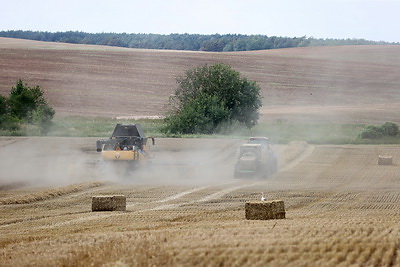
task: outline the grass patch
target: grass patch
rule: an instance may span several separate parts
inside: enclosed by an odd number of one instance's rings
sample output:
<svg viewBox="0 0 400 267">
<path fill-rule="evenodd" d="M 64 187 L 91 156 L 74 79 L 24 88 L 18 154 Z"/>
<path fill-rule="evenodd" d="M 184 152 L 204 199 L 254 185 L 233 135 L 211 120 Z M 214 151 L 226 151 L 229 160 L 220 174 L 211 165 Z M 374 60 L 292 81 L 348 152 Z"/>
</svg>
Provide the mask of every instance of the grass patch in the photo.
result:
<svg viewBox="0 0 400 267">
<path fill-rule="evenodd" d="M 277 123 L 261 124 L 254 128 L 255 134 L 269 136 L 274 143 L 286 143 L 297 140 L 302 140 L 314 144 L 352 144 L 357 142 L 359 132 L 360 132 L 364 125 L 354 124 L 344 124 L 322 123 L 301 123 L 275 122 Z"/>
<path fill-rule="evenodd" d="M 137 120 L 117 119 L 97 117 L 93 118 L 83 117 L 58 117 L 53 119 L 53 126 L 51 130 L 48 134 L 48 136 L 56 136 L 79 137 L 109 137 L 114 129 L 114 128 L 117 123 L 128 124 L 141 124 L 147 136 L 160 136 L 160 131 L 159 129 L 162 125 L 162 120 L 158 119 L 143 119 Z"/>
<path fill-rule="evenodd" d="M 257 125 L 252 131 L 252 135 L 256 135 L 267 136 L 271 139 L 273 143 L 282 143 L 280 144 L 288 143 L 292 141 L 300 140 L 305 141 L 311 144 L 400 144 L 400 136 L 387 136 L 377 139 L 363 139 L 359 138 L 359 134 L 363 129 L 365 125 L 363 124 L 315 123 L 300 123 L 278 122 L 261 124 Z"/>
<path fill-rule="evenodd" d="M 147 136 L 162 137 L 193 138 L 246 138 L 250 136 L 268 136 L 274 144 L 284 144 L 297 140 L 305 141 L 311 144 L 400 144 L 400 136 L 387 136 L 377 139 L 362 139 L 358 137 L 359 133 L 363 130 L 365 124 L 346 124 L 324 123 L 301 123 L 283 122 L 279 121 L 272 123 L 260 123 L 250 130 L 244 127 L 235 126 L 233 129 L 225 129 L 231 134 L 209 135 L 181 135 L 167 136 L 160 132 L 163 125 L 163 119 L 143 119 L 137 120 L 117 119 L 98 117 L 91 118 L 87 117 L 82 117 L 71 116 L 67 117 L 55 117 L 53 120 L 53 125 L 47 136 L 86 137 L 109 137 L 117 123 L 132 124 L 140 123 L 142 126 Z M 23 136 L 29 134 L 21 132 L 12 132 L 0 131 L 0 135 L 13 135 Z"/>
</svg>

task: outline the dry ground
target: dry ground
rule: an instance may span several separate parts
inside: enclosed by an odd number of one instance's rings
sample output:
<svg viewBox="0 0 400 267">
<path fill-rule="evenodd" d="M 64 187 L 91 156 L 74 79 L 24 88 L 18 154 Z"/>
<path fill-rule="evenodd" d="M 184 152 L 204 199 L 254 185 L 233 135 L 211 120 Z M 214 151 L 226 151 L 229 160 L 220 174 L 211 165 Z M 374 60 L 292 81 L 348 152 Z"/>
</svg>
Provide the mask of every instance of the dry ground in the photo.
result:
<svg viewBox="0 0 400 267">
<path fill-rule="evenodd" d="M 99 156 L 94 150 L 96 138 L 0 137 L 0 266 L 193 266 L 275 266 L 400 266 L 400 148 L 396 146 L 313 146 L 300 142 L 274 147 L 279 157 L 279 172 L 265 180 L 236 180 L 232 177 L 236 149 L 243 140 L 185 139 L 159 139 L 153 149 L 156 157 L 152 167 L 123 178 L 118 169 L 98 162 Z M 263 120 L 350 122 L 381 123 L 388 121 L 399 122 L 400 100 L 400 46 L 375 46 L 303 48 L 233 53 L 211 53 L 143 50 L 47 43 L 0 38 L 0 93 L 7 94 L 19 77 L 30 85 L 41 85 L 58 116 L 71 115 L 94 116 L 163 116 L 168 98 L 175 88 L 175 78 L 187 69 L 201 64 L 221 62 L 231 65 L 245 76 L 261 85 L 265 106 L 261 111 Z M 258 200 L 262 192 L 266 192 L 267 199 L 283 199 L 286 209 L 286 220 L 250 221 L 244 219 L 245 201 Z M 127 212 L 91 212 L 91 196 L 103 194 L 124 194 L 127 198 Z M 392 155 L 395 162 L 390 166 L 378 166 L 378 155 Z"/>
<path fill-rule="evenodd" d="M 244 140 L 182 139 L 159 139 L 153 149 L 159 165 L 144 172 L 136 172 L 125 178 L 115 176 L 95 163 L 99 156 L 93 151 L 95 138 L 12 138 L 2 137 L 0 141 L 1 178 L 0 197 L 0 266 L 52 266 L 56 265 L 77 266 L 100 265 L 109 266 L 188 265 L 263 266 L 267 264 L 282 266 L 400 266 L 400 175 L 399 168 L 400 148 L 396 146 L 313 146 L 300 142 L 273 148 L 279 155 L 279 172 L 265 180 L 235 180 L 232 175 L 235 149 Z M 246 201 L 259 200 L 262 190 L 271 199 L 285 200 L 286 220 L 250 221 L 244 219 L 244 205 Z M 91 196 L 103 194 L 124 194 L 127 198 L 127 212 L 91 212 Z M 395 163 L 389 167 L 377 165 L 378 155 L 392 155 Z M 168 159 L 175 164 L 178 160 L 182 165 L 168 165 Z M 24 162 L 17 167 L 17 158 Z"/>
<path fill-rule="evenodd" d="M 218 53 L 158 50 L 144 50 L 97 46 L 39 42 L 27 40 L 0 38 L 0 93 L 6 95 L 19 78 L 31 85 L 40 85 L 45 92 L 51 106 L 55 108 L 58 116 L 71 115 L 117 117 L 122 116 L 165 116 L 167 100 L 176 87 L 176 76 L 183 75 L 186 70 L 204 64 L 225 63 L 230 65 L 244 76 L 257 82 L 261 87 L 264 105 L 261 111 L 262 119 L 267 121 L 284 120 L 381 123 L 383 118 L 387 121 L 400 122 L 397 115 L 400 111 L 400 46 L 358 46 L 297 48 L 247 52 Z"/>
</svg>

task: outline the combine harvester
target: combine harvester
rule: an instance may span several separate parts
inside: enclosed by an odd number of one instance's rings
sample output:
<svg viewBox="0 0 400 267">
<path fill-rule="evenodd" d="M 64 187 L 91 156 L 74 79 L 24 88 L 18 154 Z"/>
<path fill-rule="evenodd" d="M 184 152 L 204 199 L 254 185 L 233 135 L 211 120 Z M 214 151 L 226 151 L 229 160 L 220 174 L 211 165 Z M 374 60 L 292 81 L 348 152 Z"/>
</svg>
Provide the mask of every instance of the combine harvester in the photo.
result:
<svg viewBox="0 0 400 267">
<path fill-rule="evenodd" d="M 117 124 L 110 138 L 97 140 L 96 145 L 97 152 L 101 152 L 102 157 L 104 161 L 113 163 L 113 165 L 124 172 L 124 174 L 128 173 L 133 170 L 148 163 L 152 158 L 152 156 L 148 144 L 147 146 L 148 139 L 144 134 L 140 124 Z M 152 137 L 152 145 L 155 145 L 155 141 Z"/>
<path fill-rule="evenodd" d="M 234 178 L 248 177 L 265 178 L 271 175 L 277 171 L 277 156 L 272 150 L 270 146 L 269 139 L 266 137 L 250 137 L 247 143 L 243 144 L 239 147 L 238 158 L 234 168 Z"/>
<path fill-rule="evenodd" d="M 153 137 L 151 139 L 151 146 L 148 144 L 150 139 L 146 137 L 140 124 L 117 124 L 110 138 L 97 140 L 96 145 L 96 151 L 101 152 L 102 160 L 96 163 L 101 166 L 101 172 L 105 172 L 120 177 L 128 177 L 132 174 L 140 169 L 146 171 L 140 173 L 139 176 L 147 175 L 154 173 L 163 174 L 164 177 L 167 174 L 179 176 L 193 174 L 198 164 L 188 160 L 174 160 L 169 157 L 167 158 L 155 160 L 153 155 L 150 150 L 150 147 L 155 145 L 155 141 Z"/>
</svg>

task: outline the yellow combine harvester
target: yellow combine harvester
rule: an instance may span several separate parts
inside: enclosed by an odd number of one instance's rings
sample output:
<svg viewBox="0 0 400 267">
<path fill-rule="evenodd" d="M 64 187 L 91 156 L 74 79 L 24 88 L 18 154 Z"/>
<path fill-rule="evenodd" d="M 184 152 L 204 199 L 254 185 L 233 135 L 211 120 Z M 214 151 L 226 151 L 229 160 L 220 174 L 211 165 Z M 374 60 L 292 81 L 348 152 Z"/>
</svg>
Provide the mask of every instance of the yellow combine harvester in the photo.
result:
<svg viewBox="0 0 400 267">
<path fill-rule="evenodd" d="M 123 162 L 128 164 L 127 168 L 132 169 L 138 167 L 152 158 L 149 148 L 147 144 L 148 138 L 145 136 L 140 124 L 130 124 L 126 125 L 122 124 L 117 124 L 110 138 L 108 139 L 101 139 L 96 141 L 97 152 L 101 152 L 102 157 L 105 161 L 118 162 Z M 151 138 L 152 142 L 154 146 L 154 138 Z"/>
</svg>

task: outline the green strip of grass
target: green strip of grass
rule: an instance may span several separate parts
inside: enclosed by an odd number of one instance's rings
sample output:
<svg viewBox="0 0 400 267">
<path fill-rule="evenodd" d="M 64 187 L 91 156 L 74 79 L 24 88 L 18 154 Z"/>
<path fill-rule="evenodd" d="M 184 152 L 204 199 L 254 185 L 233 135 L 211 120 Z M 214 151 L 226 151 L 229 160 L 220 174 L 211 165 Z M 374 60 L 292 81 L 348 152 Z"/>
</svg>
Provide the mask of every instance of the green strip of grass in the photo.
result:
<svg viewBox="0 0 400 267">
<path fill-rule="evenodd" d="M 359 133 L 361 132 L 365 125 L 361 124 L 346 124 L 324 123 L 290 123 L 288 122 L 282 123 L 276 122 L 278 123 L 264 124 L 259 124 L 254 129 L 253 135 L 269 136 L 273 143 L 286 143 L 297 140 L 301 140 L 313 144 L 400 144 L 400 136 L 392 137 L 385 137 L 378 139 L 362 139 L 358 138 Z"/>
<path fill-rule="evenodd" d="M 273 144 L 284 144 L 298 140 L 305 141 L 312 144 L 400 144 L 400 136 L 390 137 L 386 137 L 378 139 L 361 139 L 357 137 L 365 125 L 361 124 L 310 123 L 303 123 L 279 122 L 271 123 L 260 123 L 251 129 L 239 126 L 225 130 L 230 134 L 220 135 L 180 135 L 174 137 L 191 138 L 241 138 L 245 139 L 251 136 L 266 136 L 270 138 Z M 140 123 L 144 129 L 147 136 L 162 137 L 167 137 L 159 131 L 163 125 L 163 121 L 159 119 L 121 120 L 106 118 L 70 117 L 57 117 L 53 119 L 53 126 L 47 136 L 86 137 L 109 137 L 117 123 L 131 124 Z M 15 132 L 11 134 L 8 132 L 0 132 L 0 135 L 29 135 L 22 132 Z"/>
</svg>

